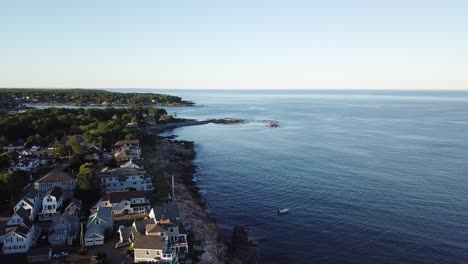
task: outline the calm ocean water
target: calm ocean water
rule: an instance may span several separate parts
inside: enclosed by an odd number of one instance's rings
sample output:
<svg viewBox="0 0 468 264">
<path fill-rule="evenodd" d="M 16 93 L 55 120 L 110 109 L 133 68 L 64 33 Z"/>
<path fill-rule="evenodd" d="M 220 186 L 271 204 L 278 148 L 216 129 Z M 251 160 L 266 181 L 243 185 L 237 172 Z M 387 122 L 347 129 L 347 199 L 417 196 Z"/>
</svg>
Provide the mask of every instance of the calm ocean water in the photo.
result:
<svg viewBox="0 0 468 264">
<path fill-rule="evenodd" d="M 260 263 L 468 263 L 468 92 L 329 91 L 168 91 L 198 104 L 194 107 L 168 109 L 181 117 L 201 119 L 230 117 L 247 119 L 248 124 L 232 126 L 214 125 L 196 126 L 177 129 L 171 132 L 181 139 L 195 141 L 198 155 L 195 161 L 199 168 L 196 178 L 209 204 L 209 209 L 226 233 L 236 224 L 246 225 L 254 239 L 259 241 Z M 266 128 L 263 122 L 269 119 L 277 120 L 281 126 L 275 129 Z M 291 209 L 290 214 L 279 216 L 274 212 L 283 206 Z"/>
</svg>

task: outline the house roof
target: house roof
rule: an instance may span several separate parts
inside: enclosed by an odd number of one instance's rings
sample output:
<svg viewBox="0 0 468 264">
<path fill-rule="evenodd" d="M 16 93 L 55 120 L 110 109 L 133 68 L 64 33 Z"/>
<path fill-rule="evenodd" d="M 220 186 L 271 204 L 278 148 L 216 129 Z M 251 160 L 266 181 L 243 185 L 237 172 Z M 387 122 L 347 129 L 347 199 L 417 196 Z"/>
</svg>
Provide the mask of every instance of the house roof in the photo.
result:
<svg viewBox="0 0 468 264">
<path fill-rule="evenodd" d="M 115 143 L 114 146 L 120 146 L 132 144 L 133 145 L 139 145 L 139 143 L 140 143 L 138 139 L 134 140 L 120 140 Z"/>
<path fill-rule="evenodd" d="M 148 224 L 145 226 L 146 232 L 147 233 L 152 233 L 165 232 L 168 230 L 164 228 L 164 227 L 157 224 L 151 223 L 153 224 Z"/>
<path fill-rule="evenodd" d="M 164 244 L 163 239 L 161 236 L 153 235 L 145 236 L 147 235 L 142 235 L 137 238 L 137 239 L 134 244 L 134 249 L 148 249 L 161 250 L 164 248 Z"/>
<path fill-rule="evenodd" d="M 66 210 L 72 206 L 74 206 L 78 208 L 79 211 L 81 209 L 81 205 L 82 205 L 81 201 L 75 198 L 73 198 L 68 205 L 67 204 Z"/>
<path fill-rule="evenodd" d="M 119 228 L 119 232 L 121 233 L 123 241 L 129 241 L 130 235 L 131 234 L 136 235 L 137 232 L 133 226 L 129 226 L 131 227 L 121 227 Z"/>
<path fill-rule="evenodd" d="M 145 192 L 143 191 L 125 191 L 121 192 L 109 192 L 104 195 L 101 200 L 102 201 L 108 201 L 111 203 L 118 203 L 124 200 L 129 200 L 135 198 L 145 198 Z"/>
<path fill-rule="evenodd" d="M 23 222 L 26 226 L 31 227 L 33 223 L 32 224 L 32 220 L 29 219 L 29 217 L 31 213 L 30 211 L 23 208 L 23 207 L 19 207 L 15 212 L 9 219 L 11 219 L 15 214 L 19 216 L 23 221 Z"/>
<path fill-rule="evenodd" d="M 39 248 L 32 248 L 27 251 L 27 256 L 36 256 L 49 255 L 51 252 L 51 248 L 47 247 L 41 247 Z"/>
<path fill-rule="evenodd" d="M 114 156 L 115 158 L 129 156 L 133 154 L 130 151 L 123 149 L 119 151 L 114 154 Z"/>
<path fill-rule="evenodd" d="M 66 181 L 74 181 L 74 179 L 70 173 L 66 172 L 53 172 L 46 175 L 37 181 L 38 182 L 49 182 Z"/>
<path fill-rule="evenodd" d="M 63 190 L 59 187 L 56 186 L 48 190 L 45 194 L 45 196 L 49 196 L 48 195 L 58 198 L 62 196 L 63 192 Z"/>
<path fill-rule="evenodd" d="M 148 218 L 144 219 L 135 220 L 134 225 L 135 226 L 138 232 L 143 232 L 143 234 L 146 230 L 146 225 L 149 224 L 155 224 L 155 223 L 154 219 Z"/>
<path fill-rule="evenodd" d="M 33 189 L 25 195 L 24 198 L 34 199 L 37 195 L 39 193 L 34 189 Z"/>
<path fill-rule="evenodd" d="M 130 160 L 125 163 L 121 165 L 120 164 L 120 168 L 128 168 L 132 166 L 132 165 L 137 167 L 138 168 L 141 166 L 136 164 L 135 164 L 131 158 Z"/>
<path fill-rule="evenodd" d="M 94 237 L 92 238 L 99 237 L 104 237 L 105 230 L 103 227 L 95 225 L 91 225 L 93 226 L 89 226 L 86 230 L 85 235 L 86 238 L 89 238 Z"/>
<path fill-rule="evenodd" d="M 20 225 L 15 227 L 6 233 L 5 236 L 6 237 L 14 233 L 15 233 L 23 237 L 27 237 L 28 232 L 29 234 L 30 228 L 26 227 L 22 225 Z"/>
<path fill-rule="evenodd" d="M 152 209 L 152 210 L 157 221 L 162 221 L 160 220 L 164 218 L 167 219 L 175 219 L 180 218 L 179 210 L 178 209 L 176 205 L 177 204 L 172 203 L 161 206 L 157 206 Z"/>
<path fill-rule="evenodd" d="M 91 218 L 97 218 L 102 219 L 108 221 L 109 221 L 113 218 L 112 213 L 110 208 L 102 207 L 98 207 L 96 212 L 89 217 L 91 221 Z"/>
</svg>

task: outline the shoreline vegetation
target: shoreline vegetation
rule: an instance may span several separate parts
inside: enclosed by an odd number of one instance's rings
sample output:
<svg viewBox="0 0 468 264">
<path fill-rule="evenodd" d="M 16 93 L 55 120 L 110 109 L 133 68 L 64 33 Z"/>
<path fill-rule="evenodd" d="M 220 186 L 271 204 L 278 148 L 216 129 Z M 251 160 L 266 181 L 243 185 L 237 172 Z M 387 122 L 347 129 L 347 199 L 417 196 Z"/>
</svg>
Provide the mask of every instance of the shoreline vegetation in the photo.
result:
<svg viewBox="0 0 468 264">
<path fill-rule="evenodd" d="M 27 109 L 26 104 L 32 105 L 36 104 L 51 105 L 98 106 L 167 106 L 175 107 L 186 106 L 193 106 L 194 102 L 184 101 L 181 97 L 163 94 L 147 93 L 129 93 L 113 92 L 104 90 L 90 89 L 24 89 L 2 88 L 0 91 L 0 109 L 7 111 L 13 109 Z"/>
</svg>

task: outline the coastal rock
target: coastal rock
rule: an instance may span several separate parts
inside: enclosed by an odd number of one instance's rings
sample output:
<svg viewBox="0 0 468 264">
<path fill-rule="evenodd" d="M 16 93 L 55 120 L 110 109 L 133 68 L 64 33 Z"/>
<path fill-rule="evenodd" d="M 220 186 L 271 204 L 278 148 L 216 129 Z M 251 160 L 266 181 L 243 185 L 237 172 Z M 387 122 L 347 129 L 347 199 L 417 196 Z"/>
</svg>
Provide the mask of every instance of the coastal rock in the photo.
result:
<svg viewBox="0 0 468 264">
<path fill-rule="evenodd" d="M 273 120 L 269 120 L 266 122 L 266 126 L 270 128 L 275 128 L 279 127 L 279 126 L 278 122 L 277 122 Z"/>
<path fill-rule="evenodd" d="M 248 264 L 257 264 L 257 259 L 256 248 L 255 243 L 248 238 L 248 232 L 244 227 L 240 226 L 235 226 L 233 230 L 233 234 L 231 248 L 231 252 L 235 258 L 239 260 L 241 263 Z"/>
<path fill-rule="evenodd" d="M 223 119 L 212 119 L 206 120 L 210 123 L 219 124 L 245 124 L 246 122 L 245 120 L 239 119 L 225 118 Z"/>
</svg>

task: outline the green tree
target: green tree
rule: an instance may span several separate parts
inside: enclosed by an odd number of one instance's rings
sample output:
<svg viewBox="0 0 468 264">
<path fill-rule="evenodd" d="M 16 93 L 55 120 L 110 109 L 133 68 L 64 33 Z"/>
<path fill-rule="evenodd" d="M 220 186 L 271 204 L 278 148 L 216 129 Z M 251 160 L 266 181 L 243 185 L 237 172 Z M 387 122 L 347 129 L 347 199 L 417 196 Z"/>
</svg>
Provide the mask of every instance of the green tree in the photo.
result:
<svg viewBox="0 0 468 264">
<path fill-rule="evenodd" d="M 76 180 L 77 186 L 77 190 L 76 194 L 78 198 L 85 202 L 89 202 L 97 199 L 99 195 L 100 189 L 100 185 L 95 176 L 95 168 L 93 163 L 85 163 L 80 166 L 79 173 Z"/>
<path fill-rule="evenodd" d="M 70 136 L 66 143 L 71 149 L 74 155 L 81 155 L 85 153 L 85 147 L 84 147 L 76 136 Z"/>
</svg>

